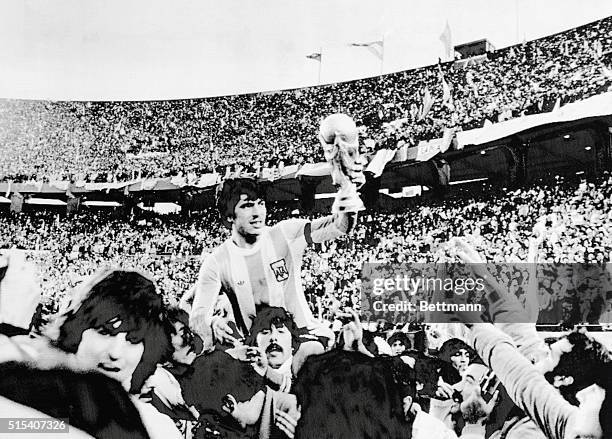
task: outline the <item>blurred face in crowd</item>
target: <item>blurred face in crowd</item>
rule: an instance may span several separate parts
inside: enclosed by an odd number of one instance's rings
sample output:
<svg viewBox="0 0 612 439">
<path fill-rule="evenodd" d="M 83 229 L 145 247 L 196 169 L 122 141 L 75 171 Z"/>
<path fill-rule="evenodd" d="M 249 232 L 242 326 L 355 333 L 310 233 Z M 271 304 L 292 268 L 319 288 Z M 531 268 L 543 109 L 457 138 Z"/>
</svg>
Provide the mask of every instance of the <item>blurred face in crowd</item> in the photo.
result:
<svg viewBox="0 0 612 439">
<path fill-rule="evenodd" d="M 181 322 L 173 322 L 175 332 L 171 337 L 171 341 L 173 352 L 172 359 L 176 362 L 184 364 L 191 364 L 196 357 L 196 353 L 191 346 L 186 340 L 191 334 L 189 329 Z"/>
<path fill-rule="evenodd" d="M 399 340 L 395 340 L 391 346 L 392 355 L 397 356 L 397 355 L 401 355 L 406 349 L 406 347 L 404 343 L 403 343 Z"/>
<path fill-rule="evenodd" d="M 511 293 L 515 293 L 518 290 L 519 286 L 518 281 L 515 279 L 514 278 L 511 282 L 510 287 L 510 291 Z"/>
<path fill-rule="evenodd" d="M 562 305 L 562 318 L 565 320 L 571 319 L 573 315 L 573 311 L 574 307 L 572 303 L 567 301 L 564 301 Z"/>
<path fill-rule="evenodd" d="M 243 236 L 258 236 L 264 231 L 267 212 L 265 201 L 258 199 L 254 200 L 249 198 L 246 194 L 241 194 L 240 199 L 234 209 L 234 218 L 231 218 L 234 230 Z"/>
<path fill-rule="evenodd" d="M 144 350 L 144 343 L 140 342 L 135 344 L 128 341 L 126 332 L 120 332 L 112 335 L 109 326 L 116 329 L 121 325 L 122 321 L 115 317 L 102 327 L 86 329 L 82 335 L 82 339 L 77 349 L 76 356 L 79 361 L 96 369 L 101 373 L 120 382 L 126 390 L 129 390 L 132 376 L 142 357 Z"/>
<path fill-rule="evenodd" d="M 462 381 L 455 386 L 456 390 L 460 392 L 462 397 L 462 401 L 460 405 L 460 410 L 464 418 L 467 422 L 474 423 L 488 415 L 487 405 L 481 394 L 480 382 L 483 377 L 489 370 L 486 366 L 479 364 L 471 364 L 466 369 Z"/>
<path fill-rule="evenodd" d="M 468 367 L 470 359 L 470 356 L 467 350 L 463 349 L 459 349 L 459 350 L 449 358 L 453 366 L 459 373 L 463 375 Z"/>
<path fill-rule="evenodd" d="M 442 344 L 444 340 L 442 336 L 438 330 L 434 327 L 426 327 L 427 344 L 428 348 L 433 349 L 439 349 Z"/>
<path fill-rule="evenodd" d="M 284 325 L 277 326 L 273 323 L 270 327 L 262 330 L 257 334 L 256 342 L 259 349 L 267 358 L 269 366 L 273 368 L 278 368 L 292 356 L 292 335 L 288 328 Z"/>
</svg>

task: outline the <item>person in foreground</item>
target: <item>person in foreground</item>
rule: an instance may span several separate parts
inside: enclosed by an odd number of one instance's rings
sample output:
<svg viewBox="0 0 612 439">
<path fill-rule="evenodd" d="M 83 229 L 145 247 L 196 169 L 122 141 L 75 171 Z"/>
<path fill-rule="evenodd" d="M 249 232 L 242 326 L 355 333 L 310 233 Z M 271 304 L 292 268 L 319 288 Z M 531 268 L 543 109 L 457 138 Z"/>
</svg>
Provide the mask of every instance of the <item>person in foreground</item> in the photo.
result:
<svg viewBox="0 0 612 439">
<path fill-rule="evenodd" d="M 137 272 L 117 271 L 103 271 L 82 284 L 74 292 L 65 309 L 61 311 L 42 337 L 8 341 L 14 355 L 0 364 L 0 395 L 18 404 L 32 408 L 53 417 L 69 419 L 70 425 L 99 438 L 145 437 L 160 438 L 179 438 L 179 433 L 172 421 L 139 397 L 143 384 L 170 352 L 170 345 L 162 301 L 153 282 Z"/>
<path fill-rule="evenodd" d="M 479 322 L 474 316 L 458 313 L 458 318 L 471 327 L 473 346 L 482 359 L 495 373 L 516 405 L 525 412 L 549 439 L 600 439 L 612 437 L 612 362 L 609 354 L 599 358 L 590 377 L 590 384 L 587 388 L 584 383 L 575 395 L 578 405 L 572 405 L 555 386 L 546 379 L 545 374 L 555 373 L 563 356 L 569 354 L 574 350 L 573 337 L 565 337 L 552 345 L 547 356 L 534 364 L 519 351 L 510 337 L 492 324 Z M 488 286 L 487 298 L 498 315 L 503 312 L 512 313 L 513 303 L 506 299 L 507 293 L 490 275 L 477 252 L 467 243 L 459 241 L 459 255 L 465 262 L 472 263 L 475 274 L 483 278 Z"/>
</svg>

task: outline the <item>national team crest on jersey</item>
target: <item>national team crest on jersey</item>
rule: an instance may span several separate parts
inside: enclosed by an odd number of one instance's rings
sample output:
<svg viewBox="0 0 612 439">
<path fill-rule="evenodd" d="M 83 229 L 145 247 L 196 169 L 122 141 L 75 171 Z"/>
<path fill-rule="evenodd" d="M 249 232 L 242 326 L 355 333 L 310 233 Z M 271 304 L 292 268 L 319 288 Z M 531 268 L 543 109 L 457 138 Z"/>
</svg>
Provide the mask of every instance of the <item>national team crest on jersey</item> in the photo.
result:
<svg viewBox="0 0 612 439">
<path fill-rule="evenodd" d="M 285 259 L 281 259 L 270 264 L 270 268 L 271 267 L 277 281 L 280 282 L 287 280 L 289 278 L 289 274 L 286 263 Z"/>
</svg>

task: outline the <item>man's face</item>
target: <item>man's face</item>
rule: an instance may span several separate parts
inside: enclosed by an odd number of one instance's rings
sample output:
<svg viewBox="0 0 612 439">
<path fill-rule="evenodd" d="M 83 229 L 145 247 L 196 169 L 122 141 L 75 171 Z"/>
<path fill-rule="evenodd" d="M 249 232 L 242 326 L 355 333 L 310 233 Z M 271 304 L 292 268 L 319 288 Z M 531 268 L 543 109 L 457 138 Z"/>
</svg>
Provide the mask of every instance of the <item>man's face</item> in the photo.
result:
<svg viewBox="0 0 612 439">
<path fill-rule="evenodd" d="M 77 359 L 83 364 L 96 369 L 103 374 L 112 378 L 121 383 L 126 390 L 130 390 L 132 375 L 142 357 L 144 350 L 144 343 L 140 343 L 134 344 L 126 339 L 127 332 L 121 332 L 112 336 L 106 327 L 99 328 L 90 328 L 84 331 L 82 335 L 82 339 L 78 347 L 76 354 Z M 118 328 L 121 324 L 120 319 L 115 319 L 110 321 L 113 327 Z"/>
<path fill-rule="evenodd" d="M 564 302 L 562 306 L 562 316 L 564 319 L 568 319 L 572 317 L 573 311 L 573 304 L 568 302 Z"/>
<path fill-rule="evenodd" d="M 171 338 L 171 341 L 173 349 L 173 353 L 172 357 L 175 362 L 186 364 L 190 364 L 195 359 L 196 355 L 190 344 L 185 342 L 187 334 L 189 330 L 182 322 L 174 322 L 173 324 L 175 331 Z"/>
<path fill-rule="evenodd" d="M 455 354 L 450 357 L 450 360 L 455 369 L 456 369 L 462 376 L 467 369 L 469 364 L 470 358 L 469 354 L 466 349 L 459 349 Z"/>
<path fill-rule="evenodd" d="M 292 335 L 288 328 L 284 325 L 277 327 L 273 323 L 269 329 L 264 329 L 257 334 L 256 342 L 261 352 L 267 357 L 269 365 L 274 369 L 278 368 L 292 356 Z"/>
<path fill-rule="evenodd" d="M 245 236 L 260 235 L 263 231 L 265 227 L 266 215 L 267 214 L 265 202 L 260 199 L 255 200 L 249 199 L 246 194 L 242 194 L 234 210 L 234 216 L 231 220 L 233 223 L 233 227 L 240 235 Z"/>
<path fill-rule="evenodd" d="M 406 346 L 399 340 L 395 340 L 391 346 L 392 354 L 392 355 L 396 356 L 401 354 L 402 353 L 406 350 Z"/>
<path fill-rule="evenodd" d="M 480 388 L 480 382 L 484 375 L 488 372 L 488 368 L 486 366 L 479 364 L 471 364 L 465 369 L 465 373 L 461 382 L 456 385 L 457 390 L 460 392 L 464 401 L 468 400 L 476 396 L 480 396 L 481 393 Z"/>
<path fill-rule="evenodd" d="M 474 423 L 488 415 L 487 405 L 481 394 L 480 382 L 483 377 L 489 370 L 486 366 L 478 364 L 471 364 L 466 369 L 462 381 L 454 387 L 461 393 L 462 399 L 460 406 L 460 410 L 467 422 Z"/>
</svg>

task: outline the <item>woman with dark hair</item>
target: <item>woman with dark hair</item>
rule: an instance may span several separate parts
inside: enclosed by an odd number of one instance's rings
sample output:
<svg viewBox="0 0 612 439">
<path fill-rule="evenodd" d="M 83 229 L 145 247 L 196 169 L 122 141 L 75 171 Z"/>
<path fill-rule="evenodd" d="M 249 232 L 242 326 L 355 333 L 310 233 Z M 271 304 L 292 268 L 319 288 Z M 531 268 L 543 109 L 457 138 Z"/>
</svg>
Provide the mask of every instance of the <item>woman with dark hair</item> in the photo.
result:
<svg viewBox="0 0 612 439">
<path fill-rule="evenodd" d="M 11 342 L 17 355 L 0 366 L 0 395 L 20 404 L 34 409 L 56 418 L 68 418 L 71 425 L 97 437 L 179 437 L 179 433 L 170 419 L 156 411 L 152 406 L 138 398 L 145 381 L 171 352 L 164 306 L 153 282 L 138 272 L 116 270 L 100 272 L 75 289 L 65 309 L 61 311 L 46 332 L 46 336 Z"/>
<path fill-rule="evenodd" d="M 455 369 L 462 375 L 475 357 L 476 356 L 473 349 L 466 343 L 462 339 L 452 338 L 443 343 L 439 350 L 438 357 L 442 360 L 452 364 Z"/>
<path fill-rule="evenodd" d="M 401 331 L 397 331 L 390 336 L 387 341 L 391 348 L 393 356 L 397 356 L 402 354 L 406 351 L 409 350 L 412 346 L 409 338 L 407 334 Z"/>
</svg>

